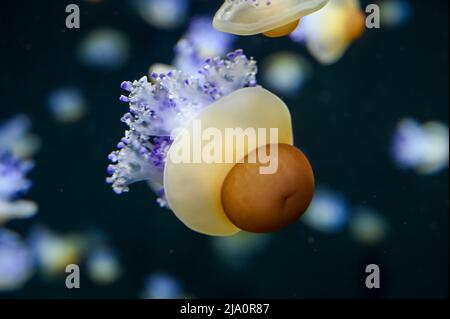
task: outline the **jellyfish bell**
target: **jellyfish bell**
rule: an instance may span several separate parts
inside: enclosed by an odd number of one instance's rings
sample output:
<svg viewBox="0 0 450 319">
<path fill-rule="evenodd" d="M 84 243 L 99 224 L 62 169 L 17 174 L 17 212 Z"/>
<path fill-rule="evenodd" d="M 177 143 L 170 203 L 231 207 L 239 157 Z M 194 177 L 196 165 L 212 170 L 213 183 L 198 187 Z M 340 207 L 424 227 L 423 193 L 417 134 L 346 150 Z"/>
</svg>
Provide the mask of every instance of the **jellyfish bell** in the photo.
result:
<svg viewBox="0 0 450 319">
<path fill-rule="evenodd" d="M 259 163 L 242 162 L 238 154 L 242 152 L 236 144 L 222 143 L 223 153 L 226 158 L 237 158 L 237 162 L 202 163 L 177 163 L 172 153 L 177 151 L 176 147 L 170 147 L 164 171 L 164 186 L 166 198 L 169 206 L 178 218 L 189 228 L 200 233 L 219 236 L 230 236 L 242 230 L 253 232 L 269 232 L 278 230 L 294 222 L 303 214 L 312 198 L 314 186 L 312 170 L 303 155 L 292 146 L 293 138 L 290 113 L 285 104 L 277 97 L 261 87 L 240 89 L 221 99 L 204 110 L 196 117 L 204 127 L 212 127 L 222 132 L 224 137 L 227 128 L 245 128 L 278 129 L 277 141 L 280 151 L 277 157 L 280 167 L 274 174 L 260 174 Z M 266 134 L 263 138 L 258 137 L 258 143 L 246 148 L 247 155 L 271 142 L 271 137 Z M 187 132 L 194 132 L 194 125 L 190 124 L 187 128 Z M 274 183 L 285 187 L 273 188 Z M 264 206 L 274 208 L 268 211 Z M 175 139 L 175 145 L 181 137 Z"/>
<path fill-rule="evenodd" d="M 230 0 L 226 0 L 214 17 L 213 25 L 217 30 L 238 35 L 253 35 L 262 33 L 269 37 L 281 37 L 289 34 L 294 31 L 303 17 L 317 11 L 327 4 L 328 0 Z"/>
</svg>

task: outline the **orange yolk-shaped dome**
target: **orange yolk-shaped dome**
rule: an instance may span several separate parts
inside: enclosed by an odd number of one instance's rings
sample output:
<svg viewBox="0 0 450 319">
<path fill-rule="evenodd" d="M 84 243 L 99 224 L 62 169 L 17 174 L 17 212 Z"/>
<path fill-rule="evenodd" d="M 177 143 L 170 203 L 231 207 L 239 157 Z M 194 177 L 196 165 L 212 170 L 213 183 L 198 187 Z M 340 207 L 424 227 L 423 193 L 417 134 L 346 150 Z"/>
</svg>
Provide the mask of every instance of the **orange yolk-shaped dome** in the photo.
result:
<svg viewBox="0 0 450 319">
<path fill-rule="evenodd" d="M 263 233 L 277 231 L 295 222 L 306 210 L 312 199 L 314 191 L 314 177 L 312 169 L 307 159 L 299 149 L 287 144 L 278 144 L 278 170 L 273 174 L 261 174 L 259 169 L 262 165 L 259 161 L 250 164 L 247 159 L 254 154 L 248 154 L 244 162 L 236 164 L 224 181 L 222 188 L 222 204 L 225 212 L 232 223 L 241 229 L 250 232 Z M 262 151 L 267 152 L 264 146 Z M 259 149 L 253 152 L 258 153 Z"/>
</svg>

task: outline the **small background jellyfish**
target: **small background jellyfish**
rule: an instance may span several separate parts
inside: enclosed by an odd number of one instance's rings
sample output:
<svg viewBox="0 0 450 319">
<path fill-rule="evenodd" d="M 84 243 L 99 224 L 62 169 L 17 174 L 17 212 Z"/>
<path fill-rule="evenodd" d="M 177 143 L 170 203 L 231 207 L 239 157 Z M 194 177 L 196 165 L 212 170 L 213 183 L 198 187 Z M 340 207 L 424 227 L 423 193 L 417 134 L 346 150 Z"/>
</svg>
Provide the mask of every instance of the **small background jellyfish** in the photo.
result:
<svg viewBox="0 0 450 319">
<path fill-rule="evenodd" d="M 122 271 L 121 266 L 118 260 L 117 252 L 109 247 L 96 247 L 88 253 L 86 262 L 88 274 L 92 281 L 100 285 L 109 285 L 113 283 L 118 280 L 121 275 Z"/>
<path fill-rule="evenodd" d="M 31 201 L 17 200 L 18 196 L 28 191 L 31 186 L 31 182 L 26 178 L 26 174 L 30 171 L 33 166 L 31 162 L 23 161 L 16 159 L 10 155 L 6 154 L 0 154 L 0 223 L 16 218 L 28 218 L 34 215 L 37 211 L 37 205 Z"/>
<path fill-rule="evenodd" d="M 387 222 L 383 216 L 379 213 L 371 209 L 363 208 L 359 208 L 354 211 L 350 224 L 350 229 L 351 233 L 355 239 L 359 242 L 363 244 L 371 245 L 378 244 L 383 241 L 386 237 L 388 232 L 389 227 Z"/>
<path fill-rule="evenodd" d="M 123 274 L 123 270 L 117 250 L 110 245 L 108 235 L 102 230 L 95 228 L 87 232 L 85 238 L 87 242 L 86 244 L 85 261 L 88 277 L 96 284 L 102 286 L 110 285 L 116 282 Z"/>
<path fill-rule="evenodd" d="M 129 59 L 129 44 L 126 35 L 117 30 L 109 28 L 100 28 L 93 31 L 91 31 L 83 38 L 79 44 L 77 55 L 81 64 L 90 67 L 103 70 L 114 70 L 123 67 Z"/>
<path fill-rule="evenodd" d="M 226 53 L 231 51 L 235 36 L 215 30 L 212 26 L 212 19 L 205 16 L 192 18 L 189 28 L 187 32 L 178 43 L 175 48 L 175 58 L 173 64 L 178 69 L 188 73 L 194 74 L 199 70 L 206 59 L 225 55 Z"/>
<path fill-rule="evenodd" d="M 183 287 L 179 281 L 174 277 L 170 275 L 163 273 L 153 273 L 146 278 L 144 290 L 141 294 L 141 299 L 179 299 L 184 297 Z"/>
<path fill-rule="evenodd" d="M 33 259 L 39 271 L 47 278 L 51 278 L 61 276 L 65 274 L 66 266 L 70 264 L 79 264 L 83 257 L 86 251 L 86 247 L 87 243 L 85 238 L 78 234 L 61 235 L 54 232 L 43 226 L 38 225 L 34 226 L 29 235 L 27 240 L 32 253 Z"/>
<path fill-rule="evenodd" d="M 28 248 L 21 239 L 19 235 L 0 226 L 0 292 L 21 289 L 32 275 L 33 271 L 33 263 L 31 254 Z"/>
<path fill-rule="evenodd" d="M 33 216 L 37 211 L 37 206 L 34 202 L 20 199 L 20 196 L 26 193 L 31 188 L 31 182 L 27 177 L 27 175 L 33 167 L 33 162 L 26 159 L 19 158 L 18 155 L 30 155 L 30 149 L 26 148 L 27 143 L 33 152 L 36 147 L 28 142 L 24 143 L 23 140 L 30 141 L 28 133 L 29 125 L 29 119 L 23 116 L 17 116 L 0 127 L 0 143 L 0 224 L 16 218 L 28 218 Z"/>
<path fill-rule="evenodd" d="M 267 248 L 272 240 L 273 236 L 269 234 L 255 234 L 243 232 L 239 232 L 238 234 L 228 237 L 216 237 L 210 238 L 212 248 L 218 260 L 226 266 L 236 271 L 242 271 L 252 260 L 256 256 Z"/>
<path fill-rule="evenodd" d="M 307 211 L 301 220 L 308 226 L 320 232 L 327 233 L 334 233 L 342 231 L 348 225 L 350 218 L 350 211 L 348 202 L 343 195 L 334 192 L 327 189 L 318 188 L 311 204 Z"/>
<path fill-rule="evenodd" d="M 189 8 L 189 0 L 133 0 L 132 4 L 137 12 L 145 22 L 157 28 L 168 30 L 174 29 L 181 26 L 186 20 Z"/>
<path fill-rule="evenodd" d="M 31 127 L 31 121 L 29 117 L 23 114 L 19 114 L 6 121 L 7 122 L 0 123 L 0 154 L 9 153 L 16 157 L 23 158 L 29 158 L 35 154 L 40 148 L 40 139 L 34 133 L 30 133 Z"/>
<path fill-rule="evenodd" d="M 413 13 L 413 9 L 412 5 L 409 0 L 383 0 L 378 3 L 380 8 L 381 26 L 391 28 L 396 28 L 404 26 L 411 20 Z"/>
<path fill-rule="evenodd" d="M 391 151 L 394 160 L 401 169 L 413 169 L 418 173 L 424 175 L 429 175 L 437 173 L 448 167 L 449 157 L 449 134 L 448 125 L 437 122 L 429 122 L 422 124 L 411 118 L 400 121 L 394 134 Z"/>
<path fill-rule="evenodd" d="M 87 104 L 83 96 L 79 90 L 75 88 L 68 87 L 55 90 L 49 93 L 47 103 L 49 111 L 52 116 L 56 122 L 63 123 L 71 123 L 79 121 L 87 112 Z"/>
<path fill-rule="evenodd" d="M 302 91 L 303 87 L 311 75 L 312 70 L 308 62 L 300 56 L 296 54 L 288 52 L 279 52 L 271 55 L 265 59 L 262 70 L 263 78 L 264 82 L 268 88 L 270 88 L 284 95 L 293 96 Z"/>
</svg>

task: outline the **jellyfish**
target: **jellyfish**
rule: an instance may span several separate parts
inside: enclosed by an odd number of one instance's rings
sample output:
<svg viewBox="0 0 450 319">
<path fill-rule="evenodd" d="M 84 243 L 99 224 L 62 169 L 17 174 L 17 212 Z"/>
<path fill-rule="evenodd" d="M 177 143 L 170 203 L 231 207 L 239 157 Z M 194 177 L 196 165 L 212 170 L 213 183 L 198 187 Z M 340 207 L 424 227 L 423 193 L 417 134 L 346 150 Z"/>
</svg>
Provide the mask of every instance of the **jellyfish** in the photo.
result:
<svg viewBox="0 0 450 319">
<path fill-rule="evenodd" d="M 212 26 L 212 22 L 209 17 L 201 16 L 192 19 L 187 33 L 180 39 L 175 48 L 175 56 L 173 64 L 176 69 L 189 73 L 195 73 L 202 65 L 205 59 L 216 56 L 222 56 L 229 52 L 234 41 L 235 37 L 232 35 L 215 30 Z"/>
<path fill-rule="evenodd" d="M 341 194 L 325 188 L 319 188 L 307 212 L 302 220 L 306 225 L 317 231 L 325 233 L 334 233 L 342 231 L 348 224 L 350 219 L 350 210 L 346 198 Z"/>
<path fill-rule="evenodd" d="M 166 30 L 170 30 L 179 27 L 186 19 L 189 7 L 189 3 L 188 0 L 134 0 L 134 4 L 138 13 L 144 21 L 155 27 Z"/>
<path fill-rule="evenodd" d="M 103 230 L 96 228 L 90 228 L 83 234 L 83 238 L 86 243 L 86 261 L 87 273 L 90 279 L 95 283 L 103 286 L 112 284 L 118 280 L 122 274 L 123 270 L 117 251 L 110 245 L 108 235 Z"/>
<path fill-rule="evenodd" d="M 49 94 L 48 99 L 48 108 L 52 116 L 57 122 L 62 123 L 71 123 L 79 121 L 86 113 L 87 109 L 86 105 L 86 101 L 81 93 L 78 89 L 74 88 L 67 87 L 67 88 L 56 89 Z"/>
<path fill-rule="evenodd" d="M 19 199 L 19 196 L 27 192 L 31 186 L 31 181 L 26 176 L 28 172 L 32 169 L 33 165 L 31 161 L 22 160 L 15 157 L 9 153 L 0 153 L 0 224 L 4 223 L 12 219 L 22 219 L 29 218 L 36 214 L 37 210 L 37 206 L 33 201 Z"/>
<path fill-rule="evenodd" d="M 226 0 L 214 17 L 213 24 L 217 30 L 243 36 L 259 34 L 261 33 L 268 37 L 280 37 L 288 35 L 295 30 L 302 18 L 319 10 L 327 4 L 328 0 Z"/>
<path fill-rule="evenodd" d="M 43 226 L 34 226 L 29 235 L 28 240 L 34 261 L 41 272 L 48 278 L 64 274 L 67 265 L 72 264 L 79 264 L 86 250 L 86 241 L 82 236 L 77 234 L 61 235 L 50 230 Z"/>
<path fill-rule="evenodd" d="M 79 61 L 84 65 L 98 69 L 105 70 L 114 70 L 120 68 L 127 62 L 129 54 L 129 45 L 128 40 L 125 34 L 117 30 L 108 28 L 98 28 L 86 35 L 81 41 L 78 47 L 78 51 L 77 52 Z"/>
<path fill-rule="evenodd" d="M 388 226 L 387 222 L 383 216 L 379 213 L 371 209 L 365 208 L 358 208 L 353 215 L 350 224 L 350 229 L 351 233 L 355 239 L 361 243 L 369 245 L 373 245 L 382 242 L 385 238 L 387 234 L 388 230 Z"/>
<path fill-rule="evenodd" d="M 31 125 L 31 119 L 26 115 L 22 114 L 18 114 L 0 125 L 0 154 L 9 153 L 18 158 L 31 158 L 39 149 L 41 144 L 39 137 L 32 133 L 30 133 Z"/>
<path fill-rule="evenodd" d="M 411 169 L 422 175 L 430 175 L 435 174 L 448 167 L 449 157 L 449 132 L 448 125 L 443 123 L 430 121 L 422 124 L 412 118 L 407 118 L 400 121 L 393 136 L 391 149 L 392 157 L 399 168 L 406 170 Z"/>
<path fill-rule="evenodd" d="M 30 251 L 18 234 L 15 233 L 0 226 L 0 291 L 9 291 L 19 289 L 26 283 L 33 273 L 33 264 Z"/>
<path fill-rule="evenodd" d="M 306 211 L 314 192 L 314 175 L 310 164 L 303 152 L 293 146 L 293 137 L 290 113 L 284 102 L 271 92 L 257 85 L 255 78 L 257 71 L 256 62 L 246 57 L 241 49 L 227 55 L 225 59 L 217 57 L 206 60 L 198 72 L 192 75 L 179 71 L 174 71 L 161 75 L 154 75 L 157 85 L 153 84 L 145 77 L 133 82 L 123 82 L 121 87 L 129 92 L 128 96 L 121 96 L 121 101 L 129 103 L 131 111 L 123 116 L 122 120 L 130 128 L 118 144 L 118 150 L 108 155 L 112 163 L 108 168 L 108 181 L 116 193 L 128 192 L 130 184 L 145 180 L 159 196 L 159 204 L 170 209 L 187 227 L 200 233 L 215 236 L 231 236 L 242 230 L 257 233 L 273 232 L 283 228 L 296 221 Z M 264 155 L 273 160 L 268 164 L 276 164 L 276 169 L 270 173 L 267 161 L 262 160 Z M 188 161 L 180 160 L 179 154 L 187 150 Z M 226 142 L 234 139 L 242 141 L 241 145 Z M 222 142 L 222 137 L 227 137 L 231 131 L 234 135 Z M 206 131 L 212 138 L 203 138 Z M 199 132 L 199 124 L 206 129 Z M 254 139 L 249 139 L 253 131 Z M 195 160 L 200 155 L 200 161 Z"/>
<path fill-rule="evenodd" d="M 311 68 L 307 61 L 300 56 L 296 54 L 288 52 L 279 52 L 271 55 L 265 60 L 263 67 L 263 72 L 264 82 L 267 86 L 275 91 L 283 94 L 284 95 L 291 96 L 299 93 L 311 75 Z"/>
<path fill-rule="evenodd" d="M 268 247 L 271 242 L 272 238 L 271 234 L 266 234 L 262 235 L 244 232 L 240 232 L 234 236 L 226 237 L 212 237 L 211 244 L 214 251 L 220 261 L 226 266 L 234 270 L 240 270 L 248 265 L 254 257 L 264 251 Z"/>
<path fill-rule="evenodd" d="M 153 273 L 146 278 L 144 290 L 141 294 L 141 298 L 146 299 L 179 299 L 184 297 L 183 288 L 180 282 L 176 278 L 171 275 L 163 273 Z"/>
<path fill-rule="evenodd" d="M 296 30 L 291 33 L 291 37 L 294 41 L 304 43 L 311 54 L 321 63 L 327 65 L 337 62 L 344 54 L 352 42 L 359 38 L 363 33 L 365 29 L 365 17 L 358 0 L 330 0 L 328 4 L 321 10 L 304 18 Z"/>
<path fill-rule="evenodd" d="M 113 283 L 118 280 L 122 273 L 122 269 L 115 250 L 114 250 L 106 246 L 104 247 L 96 247 L 88 253 L 86 262 L 88 274 L 92 281 L 100 285 L 108 285 Z"/>
<path fill-rule="evenodd" d="M 411 20 L 413 13 L 413 6 L 409 0 L 383 0 L 379 2 L 381 22 L 382 26 L 386 26 L 392 28 L 400 27 L 405 25 Z"/>
</svg>

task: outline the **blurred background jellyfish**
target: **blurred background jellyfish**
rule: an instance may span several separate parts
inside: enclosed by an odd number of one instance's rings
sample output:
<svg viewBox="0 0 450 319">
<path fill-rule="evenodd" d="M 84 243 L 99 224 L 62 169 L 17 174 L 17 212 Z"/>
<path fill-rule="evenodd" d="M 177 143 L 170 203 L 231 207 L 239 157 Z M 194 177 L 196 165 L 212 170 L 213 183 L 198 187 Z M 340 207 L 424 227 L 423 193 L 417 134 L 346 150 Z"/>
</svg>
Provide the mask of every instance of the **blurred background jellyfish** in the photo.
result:
<svg viewBox="0 0 450 319">
<path fill-rule="evenodd" d="M 64 235 L 60 235 L 42 226 L 35 226 L 29 234 L 28 240 L 33 256 L 33 258 L 37 266 L 42 273 L 49 278 L 56 276 L 64 275 L 66 266 L 70 264 L 79 264 L 86 250 L 86 240 L 83 236 L 76 234 Z"/>
<path fill-rule="evenodd" d="M 4 123 L 0 123 L 0 154 L 9 153 L 18 158 L 29 158 L 35 154 L 39 150 L 41 143 L 39 138 L 34 134 L 30 133 L 31 125 L 31 121 L 29 117 L 22 114 L 20 114 L 13 117 Z"/>
<path fill-rule="evenodd" d="M 55 121 L 61 123 L 71 123 L 79 121 L 86 114 L 87 110 L 87 105 L 85 100 L 83 96 L 79 90 L 75 88 L 68 87 L 59 89 L 53 91 L 49 94 L 47 103 L 50 113 Z"/>
<path fill-rule="evenodd" d="M 33 263 L 31 254 L 28 248 L 17 234 L 0 226 L 0 292 L 14 290 L 22 288 L 22 287 L 33 274 Z"/>
<path fill-rule="evenodd" d="M 319 11 L 305 17 L 301 21 L 297 29 L 291 34 L 291 38 L 297 42 L 304 43 L 311 54 L 321 63 L 327 65 L 337 62 L 344 54 L 352 42 L 359 38 L 363 33 L 365 29 L 365 16 L 361 8 L 358 0 L 330 0 L 328 4 Z"/>
<path fill-rule="evenodd" d="M 121 68 L 127 63 L 129 56 L 129 44 L 126 35 L 117 30 L 108 28 L 101 28 L 91 31 L 86 35 L 84 37 L 79 44 L 77 53 L 80 64 L 97 69 L 108 70 L 113 70 Z"/>
<path fill-rule="evenodd" d="M 6 150 L 0 151 L 0 224 L 4 223 L 12 219 L 18 219 L 30 218 L 36 213 L 38 208 L 36 204 L 32 201 L 19 199 L 20 196 L 28 191 L 32 184 L 30 180 L 26 176 L 33 166 L 32 162 L 28 160 L 23 160 L 16 157 Z"/>
<path fill-rule="evenodd" d="M 95 228 L 91 228 L 84 236 L 86 243 L 85 261 L 89 278 L 95 283 L 102 286 L 113 284 L 119 279 L 122 274 L 122 268 L 117 251 L 110 245 L 108 235 L 103 230 Z"/>
<path fill-rule="evenodd" d="M 270 234 L 255 234 L 244 232 L 240 232 L 234 236 L 228 237 L 214 237 L 210 239 L 212 248 L 216 256 L 225 266 L 238 271 L 244 268 L 250 263 L 252 259 L 267 248 L 271 241 L 272 237 Z"/>
<path fill-rule="evenodd" d="M 266 86 L 284 95 L 291 96 L 299 93 L 311 75 L 311 68 L 308 62 L 300 56 L 294 53 L 286 52 L 279 52 L 271 55 L 265 59 L 262 70 L 263 80 Z"/>
<path fill-rule="evenodd" d="M 222 56 L 230 51 L 235 37 L 232 35 L 215 30 L 212 26 L 212 20 L 208 17 L 202 16 L 200 17 L 194 17 L 191 21 L 189 28 L 187 32 L 178 43 L 175 48 L 175 58 L 173 63 L 176 68 L 185 72 L 194 74 L 200 69 L 205 59 L 218 56 Z"/>
<path fill-rule="evenodd" d="M 167 274 L 161 273 L 154 273 L 145 278 L 144 288 L 141 294 L 141 299 L 179 299 L 184 297 L 184 294 L 182 286 L 178 280 L 172 276 Z"/>
<path fill-rule="evenodd" d="M 343 230 L 348 225 L 350 217 L 350 210 L 346 199 L 340 194 L 324 188 L 317 190 L 312 202 L 306 213 L 301 220 L 308 226 L 317 231 L 325 233 L 335 233 Z"/>
<path fill-rule="evenodd" d="M 118 259 L 117 253 L 113 249 L 109 247 L 104 246 L 102 247 L 96 247 L 90 250 L 87 256 L 86 262 L 88 277 L 95 283 L 101 285 L 109 285 L 117 281 L 121 275 L 122 271 L 120 263 Z"/>
<path fill-rule="evenodd" d="M 350 223 L 350 231 L 353 237 L 359 242 L 363 244 L 371 245 L 378 244 L 386 238 L 388 230 L 388 224 L 384 217 L 379 213 L 371 209 L 364 208 L 360 208 L 355 210 Z"/>
<path fill-rule="evenodd" d="M 189 4 L 188 0 L 134 0 L 132 2 L 137 12 L 145 22 L 154 27 L 166 30 L 174 29 L 181 26 L 185 21 L 187 17 L 189 8 Z"/>
<path fill-rule="evenodd" d="M 380 12 L 381 24 L 382 27 L 387 26 L 385 27 L 394 28 L 401 27 L 405 25 L 409 22 L 412 17 L 413 13 L 413 9 L 412 5 L 409 0 L 383 0 L 378 3 L 380 8 Z"/>
<path fill-rule="evenodd" d="M 434 174 L 448 167 L 449 157 L 449 134 L 448 125 L 437 122 L 429 122 L 422 124 L 411 118 L 407 118 L 399 122 L 393 137 L 392 148 L 392 154 L 394 160 L 401 169 L 413 169 L 418 173 L 424 175 Z"/>
</svg>

